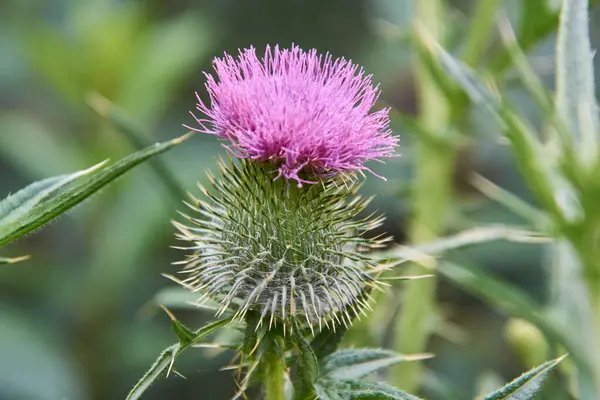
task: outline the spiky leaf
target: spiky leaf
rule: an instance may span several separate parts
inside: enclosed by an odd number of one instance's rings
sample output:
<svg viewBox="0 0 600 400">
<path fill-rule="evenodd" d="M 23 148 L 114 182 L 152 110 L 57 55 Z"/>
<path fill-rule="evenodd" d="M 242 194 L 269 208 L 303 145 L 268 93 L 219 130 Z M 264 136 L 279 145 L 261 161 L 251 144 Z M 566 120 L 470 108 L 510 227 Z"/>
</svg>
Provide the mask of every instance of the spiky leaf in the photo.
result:
<svg viewBox="0 0 600 400">
<path fill-rule="evenodd" d="M 78 204 L 137 165 L 185 141 L 190 135 L 188 134 L 164 143 L 158 143 L 130 155 L 111 165 L 103 167 L 86 179 L 80 178 L 94 171 L 94 168 L 58 179 L 47 181 L 42 185 L 35 185 L 31 192 L 26 189 L 27 193 L 21 194 L 17 193 L 18 203 L 9 198 L 3 206 L 5 216 L 0 224 L 0 246 L 7 244 L 36 229 Z M 59 192 L 67 183 L 74 183 L 71 187 Z"/>
<path fill-rule="evenodd" d="M 533 398 L 540 389 L 542 384 L 548 375 L 566 356 L 561 357 L 547 362 L 529 371 L 498 390 L 485 396 L 483 400 L 528 400 Z"/>
<path fill-rule="evenodd" d="M 406 356 L 392 351 L 381 349 L 347 349 L 335 352 L 322 360 L 320 364 L 320 374 L 322 378 L 341 380 L 353 380 L 361 378 L 371 374 L 378 370 L 401 362 L 425 359 L 432 356 L 427 354 Z"/>
<path fill-rule="evenodd" d="M 343 381 L 337 380 L 329 380 L 325 379 L 319 381 L 317 387 L 317 394 L 321 400 L 414 400 L 419 400 L 419 398 L 397 389 L 385 384 L 350 380 Z"/>
<path fill-rule="evenodd" d="M 92 173 L 103 166 L 103 162 L 88 169 L 69 174 L 45 179 L 31 184 L 15 193 L 0 201 L 0 230 L 3 226 L 7 226 L 15 221 L 31 212 L 37 206 L 42 202 L 76 180 Z"/>
<path fill-rule="evenodd" d="M 152 366 L 136 384 L 127 396 L 127 400 L 135 400 L 141 398 L 142 394 L 161 376 L 163 372 L 172 366 L 177 356 L 182 352 L 191 346 L 198 343 L 213 332 L 231 322 L 231 318 L 227 318 L 221 320 L 215 321 L 195 331 L 192 337 L 190 329 L 177 320 L 173 320 L 173 327 L 180 341 L 164 350 Z"/>
<path fill-rule="evenodd" d="M 159 356 L 156 361 L 132 389 L 129 393 L 126 399 L 129 400 L 138 400 L 143 394 L 162 374 L 174 361 L 180 349 L 180 344 L 174 344 L 163 351 Z"/>
</svg>

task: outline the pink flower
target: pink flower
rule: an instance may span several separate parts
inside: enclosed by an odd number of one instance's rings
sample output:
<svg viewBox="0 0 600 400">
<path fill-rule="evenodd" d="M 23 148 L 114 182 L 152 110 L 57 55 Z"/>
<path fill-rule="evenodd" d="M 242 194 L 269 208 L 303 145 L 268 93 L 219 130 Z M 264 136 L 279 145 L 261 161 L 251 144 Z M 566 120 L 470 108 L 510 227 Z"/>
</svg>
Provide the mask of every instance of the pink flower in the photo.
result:
<svg viewBox="0 0 600 400">
<path fill-rule="evenodd" d="M 331 54 L 319 55 L 314 49 L 306 52 L 295 45 L 290 49 L 271 48 L 267 46 L 264 57 L 259 60 L 253 47 L 240 52 L 236 59 L 226 53 L 223 59 L 214 59 L 216 78 L 208 73 L 206 87 L 210 96 L 210 105 L 204 104 L 198 95 L 197 109 L 205 116 L 201 118 L 194 116 L 200 127 L 190 129 L 219 136 L 231 141 L 227 148 L 238 157 L 273 163 L 278 167 L 278 177 L 296 180 L 300 187 L 303 183 L 315 183 L 304 178 L 330 176 L 340 172 L 351 172 L 361 170 L 372 171 L 364 165 L 366 161 L 392 157 L 398 142 L 389 129 L 389 109 L 371 111 L 380 93 L 379 88 L 373 86 L 370 75 L 366 75 L 362 68 L 343 58 L 333 60 Z"/>
</svg>

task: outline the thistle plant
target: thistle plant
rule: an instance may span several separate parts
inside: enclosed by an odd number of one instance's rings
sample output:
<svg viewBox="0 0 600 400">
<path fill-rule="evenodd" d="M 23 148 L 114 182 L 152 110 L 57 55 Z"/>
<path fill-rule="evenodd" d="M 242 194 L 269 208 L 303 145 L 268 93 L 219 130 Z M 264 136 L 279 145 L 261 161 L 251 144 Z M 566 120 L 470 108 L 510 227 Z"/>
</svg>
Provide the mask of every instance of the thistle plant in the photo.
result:
<svg viewBox="0 0 600 400">
<path fill-rule="evenodd" d="M 389 109 L 372 110 L 380 93 L 367 74 L 353 62 L 298 48 L 282 49 L 276 46 L 259 59 L 254 48 L 241 51 L 237 57 L 227 55 L 214 61 L 216 75 L 206 74 L 209 100 L 205 103 L 198 94 L 196 125 L 187 128 L 221 138 L 234 158 L 219 161 L 219 174 L 209 174 L 209 186 L 199 185 L 203 197 L 192 195 L 184 202 L 189 209 L 174 224 L 184 259 L 175 263 L 181 271 L 168 277 L 197 295 L 196 306 L 214 310 L 217 320 L 193 332 L 168 312 L 179 341 L 165 350 L 127 397 L 137 400 L 162 372 L 171 370 L 179 353 L 198 344 L 216 330 L 228 327 L 243 333 L 237 340 L 211 345 L 236 351 L 239 389 L 233 398 L 246 397 L 246 388 L 259 383 L 266 399 L 417 399 L 412 395 L 385 384 L 363 379 L 379 370 L 401 362 L 429 358 L 428 354 L 404 355 L 381 349 L 336 350 L 351 323 L 372 308 L 371 291 L 385 289 L 390 265 L 372 252 L 390 240 L 384 235 L 375 236 L 370 232 L 381 225 L 383 217 L 363 213 L 370 201 L 357 193 L 366 170 L 375 174 L 365 163 L 392 157 L 399 140 L 389 131 Z M 525 375 L 489 398 L 495 399 L 541 380 L 558 362 L 554 360 Z M 391 279 L 408 279 L 420 277 L 395 277 Z"/>
<path fill-rule="evenodd" d="M 273 51 L 268 47 L 262 60 L 258 59 L 254 49 L 244 50 L 236 60 L 228 55 L 214 63 L 218 81 L 209 74 L 206 86 L 212 102 L 207 107 L 198 96 L 197 108 L 207 119 L 195 117 L 200 127 L 191 129 L 220 136 L 229 141 L 227 146 L 233 154 L 243 159 L 242 163 L 221 163 L 221 178 L 210 177 L 214 192 L 201 188 L 209 202 L 193 199 L 192 210 L 203 218 L 186 217 L 191 225 L 176 224 L 181 239 L 191 242 L 193 252 L 184 263 L 185 284 L 210 296 L 222 298 L 218 315 L 237 303 L 235 316 L 241 319 L 252 309 L 260 314 L 260 321 L 282 321 L 284 328 L 296 317 L 302 317 L 309 327 L 340 323 L 349 324 L 367 304 L 364 289 L 378 286 L 373 271 L 378 271 L 376 261 L 365 255 L 365 251 L 381 246 L 385 239 L 368 239 L 361 235 L 380 225 L 382 218 L 356 218 L 369 203 L 356 195 L 357 183 L 355 171 L 368 170 L 364 161 L 392 156 L 397 140 L 391 134 L 387 109 L 370 112 L 380 92 L 371 85 L 371 78 L 349 61 L 318 56 L 315 50 L 306 53 L 297 47 L 281 50 L 276 46 Z"/>
</svg>

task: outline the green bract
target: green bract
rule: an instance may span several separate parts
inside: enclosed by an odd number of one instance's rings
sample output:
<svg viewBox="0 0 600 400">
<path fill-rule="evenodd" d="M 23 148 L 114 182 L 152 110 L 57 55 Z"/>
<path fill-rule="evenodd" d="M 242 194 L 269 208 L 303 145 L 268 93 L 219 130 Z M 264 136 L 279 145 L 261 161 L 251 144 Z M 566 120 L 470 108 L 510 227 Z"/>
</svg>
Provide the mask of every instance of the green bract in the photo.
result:
<svg viewBox="0 0 600 400">
<path fill-rule="evenodd" d="M 187 224 L 174 223 L 179 231 L 178 238 L 191 243 L 187 248 L 192 253 L 182 262 L 184 279 L 179 282 L 193 290 L 220 301 L 219 315 L 227 311 L 235 311 L 235 317 L 241 319 L 251 310 L 259 312 L 261 323 L 290 325 L 291 319 L 301 317 L 311 326 L 325 324 L 348 324 L 364 307 L 368 307 L 363 288 L 380 286 L 375 277 L 377 261 L 363 253 L 369 249 L 380 246 L 386 239 L 368 239 L 361 236 L 366 232 L 381 225 L 383 218 L 357 218 L 370 201 L 355 194 L 359 186 L 353 181 L 334 179 L 318 184 L 299 188 L 283 179 L 274 180 L 276 167 L 243 160 L 238 164 L 221 162 L 221 178 L 210 177 L 212 189 L 201 188 L 208 200 L 202 201 L 192 197 L 193 203 L 187 205 L 195 212 L 194 216 L 186 216 Z"/>
</svg>

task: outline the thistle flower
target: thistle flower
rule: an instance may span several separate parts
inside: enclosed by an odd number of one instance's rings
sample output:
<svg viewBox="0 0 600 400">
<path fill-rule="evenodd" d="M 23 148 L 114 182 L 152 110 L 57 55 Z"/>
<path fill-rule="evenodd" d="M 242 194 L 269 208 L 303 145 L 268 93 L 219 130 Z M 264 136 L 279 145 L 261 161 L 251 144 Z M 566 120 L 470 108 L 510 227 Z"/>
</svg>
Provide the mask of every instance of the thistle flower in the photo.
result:
<svg viewBox="0 0 600 400">
<path fill-rule="evenodd" d="M 197 216 L 186 216 L 187 224 L 176 223 L 179 238 L 190 245 L 182 248 L 192 251 L 187 258 L 178 264 L 183 264 L 181 284 L 220 302 L 219 314 L 233 310 L 236 318 L 243 319 L 250 310 L 259 318 L 259 326 L 264 323 L 289 326 L 292 318 L 306 322 L 309 327 L 324 324 L 348 324 L 367 306 L 365 290 L 380 285 L 375 278 L 376 261 L 364 254 L 365 250 L 381 246 L 385 239 L 366 239 L 362 234 L 380 225 L 383 218 L 356 218 L 365 208 L 369 201 L 355 195 L 357 186 L 346 187 L 334 181 L 301 189 L 282 180 L 273 181 L 272 174 L 276 166 L 243 160 L 240 164 L 221 162 L 221 177 L 217 179 L 209 175 L 212 186 L 210 190 L 200 187 L 209 200 L 203 201 L 193 198 L 189 206 Z"/>
<path fill-rule="evenodd" d="M 305 52 L 295 45 L 290 49 L 281 49 L 276 45 L 273 51 L 268 46 L 263 58 L 258 60 L 254 47 L 241 51 L 236 59 L 228 54 L 214 61 L 217 78 L 207 74 L 206 87 L 210 96 L 210 104 L 205 104 L 198 95 L 197 108 L 205 117 L 195 117 L 200 127 L 187 127 L 194 130 L 219 136 L 231 142 L 226 146 L 237 157 L 270 162 L 277 166 L 277 176 L 296 181 L 300 187 L 303 183 L 315 183 L 314 177 L 330 176 L 339 173 L 366 170 L 365 162 L 393 156 L 397 141 L 390 133 L 388 109 L 371 112 L 380 92 L 372 83 L 371 77 L 355 64 L 342 58 L 334 60 L 330 54 L 318 55 L 315 49 Z"/>
</svg>

